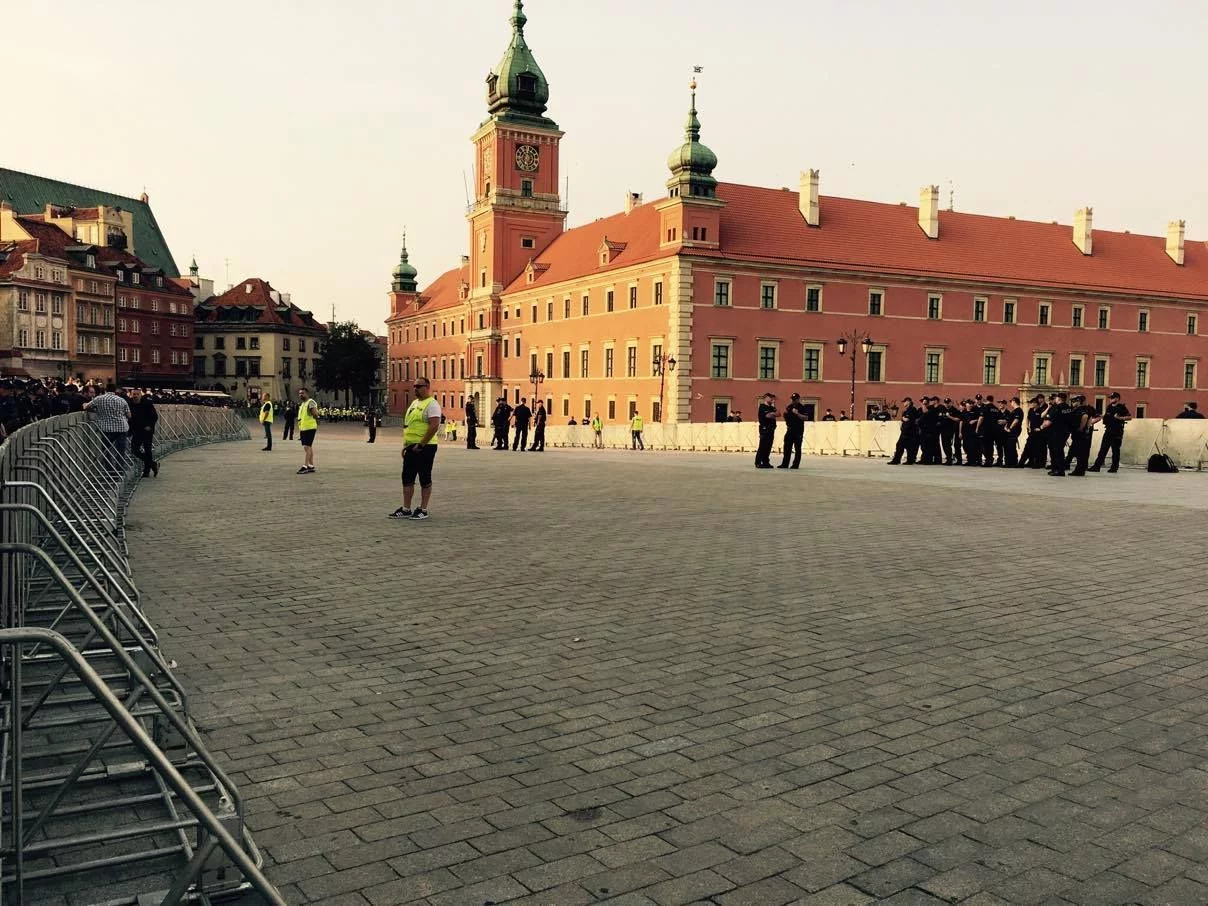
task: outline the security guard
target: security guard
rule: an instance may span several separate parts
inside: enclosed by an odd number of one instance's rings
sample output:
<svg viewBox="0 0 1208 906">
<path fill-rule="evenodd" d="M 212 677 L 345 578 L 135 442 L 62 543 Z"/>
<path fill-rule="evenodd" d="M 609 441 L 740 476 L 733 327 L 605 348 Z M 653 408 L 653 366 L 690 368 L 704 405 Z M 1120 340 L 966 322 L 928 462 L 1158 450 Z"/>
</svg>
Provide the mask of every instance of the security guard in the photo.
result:
<svg viewBox="0 0 1208 906">
<path fill-rule="evenodd" d="M 800 395 L 795 392 L 791 394 L 791 401 L 784 411 L 785 431 L 782 463 L 777 467 L 783 469 L 798 469 L 801 459 L 806 417 L 806 411 L 804 405 L 800 401 Z"/>
<path fill-rule="evenodd" d="M 1069 473 L 1071 477 L 1080 477 L 1086 475 L 1092 440 L 1093 427 L 1099 416 L 1094 407 L 1086 404 L 1086 398 L 1082 395 L 1075 395 L 1072 400 L 1074 404 L 1071 415 L 1071 444 L 1066 463 L 1067 468 L 1072 463 L 1075 469 Z"/>
<path fill-rule="evenodd" d="M 921 451 L 920 464 L 941 464 L 941 428 L 938 398 L 930 397 L 923 397 L 921 401 L 921 410 L 919 418 L 919 429 L 921 444 Z"/>
<path fill-rule="evenodd" d="M 759 442 L 755 459 L 755 467 L 761 469 L 771 469 L 770 457 L 773 445 L 778 415 L 775 403 L 775 394 L 767 392 L 758 408 L 758 422 Z"/>
<path fill-rule="evenodd" d="M 508 404 L 505 397 L 499 397 L 496 407 L 492 414 L 492 423 L 494 434 L 492 445 L 494 450 L 508 450 L 508 428 L 512 412 L 511 408 Z"/>
<path fill-rule="evenodd" d="M 903 397 L 900 419 L 901 425 L 899 439 L 895 448 L 894 454 L 887 464 L 894 465 L 901 464 L 904 452 L 906 456 L 906 464 L 915 464 L 920 444 L 918 420 L 921 414 L 919 409 L 915 407 L 911 397 Z"/>
<path fill-rule="evenodd" d="M 1019 438 L 1022 434 L 1024 414 L 1018 397 L 1013 397 L 1009 402 L 1007 409 L 1007 419 L 1004 434 L 1004 463 L 1006 467 L 1013 468 L 1019 466 Z"/>
<path fill-rule="evenodd" d="M 1042 426 L 1046 439 L 1051 467 L 1048 474 L 1055 477 L 1064 477 L 1066 473 L 1066 444 L 1071 433 L 1073 409 L 1067 402 L 1067 395 L 1063 392 L 1057 392 L 1050 397 L 1050 401 Z"/>
<path fill-rule="evenodd" d="M 1087 471 L 1100 472 L 1109 450 L 1112 455 L 1112 464 L 1108 470 L 1110 474 L 1118 472 L 1125 424 L 1133 418 L 1127 407 L 1123 404 L 1119 393 L 1113 392 L 1109 397 L 1109 403 L 1104 412 L 1102 419 L 1104 434 L 1095 462 Z"/>
<path fill-rule="evenodd" d="M 1047 404 L 1044 395 L 1038 394 L 1031 402 L 1026 414 L 1027 436 L 1022 455 L 1018 463 L 1020 467 L 1029 467 L 1035 469 L 1044 469 L 1046 462 L 1046 438 L 1042 429 Z"/>
<path fill-rule="evenodd" d="M 960 410 L 953 406 L 951 398 L 945 398 L 939 408 L 940 428 L 940 436 L 944 461 L 946 465 L 960 464 L 962 458 L 960 446 L 957 437 L 960 420 L 959 415 Z"/>
</svg>

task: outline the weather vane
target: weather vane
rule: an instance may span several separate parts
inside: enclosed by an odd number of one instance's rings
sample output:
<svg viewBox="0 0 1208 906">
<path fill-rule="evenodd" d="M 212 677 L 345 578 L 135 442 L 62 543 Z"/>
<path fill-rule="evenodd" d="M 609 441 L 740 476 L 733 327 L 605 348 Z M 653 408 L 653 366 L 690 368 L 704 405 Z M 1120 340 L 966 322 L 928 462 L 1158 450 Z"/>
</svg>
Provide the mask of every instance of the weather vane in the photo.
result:
<svg viewBox="0 0 1208 906">
<path fill-rule="evenodd" d="M 693 72 L 694 74 L 690 85 L 691 89 L 695 91 L 696 87 L 697 87 L 696 76 L 697 75 L 703 72 L 703 67 L 698 65 L 699 66 L 693 66 Z"/>
</svg>

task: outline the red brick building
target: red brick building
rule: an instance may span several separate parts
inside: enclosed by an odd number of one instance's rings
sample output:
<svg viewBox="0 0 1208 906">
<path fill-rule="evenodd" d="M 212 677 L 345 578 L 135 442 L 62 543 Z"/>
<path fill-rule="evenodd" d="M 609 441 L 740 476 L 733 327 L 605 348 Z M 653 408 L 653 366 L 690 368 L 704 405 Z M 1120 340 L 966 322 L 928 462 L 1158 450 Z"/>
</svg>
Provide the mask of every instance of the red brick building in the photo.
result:
<svg viewBox="0 0 1208 906">
<path fill-rule="evenodd" d="M 1073 226 L 940 210 L 938 189 L 924 186 L 918 207 L 819 195 L 818 171 L 803 172 L 797 191 L 716 181 L 717 157 L 702 142 L 694 86 L 684 141 L 670 156 L 666 197 L 649 204 L 627 192 L 623 212 L 568 231 L 558 188 L 560 130 L 545 114 L 550 89 L 526 42 L 523 6 L 517 2 L 509 48 L 487 80 L 488 118 L 472 137 L 477 161 L 468 258 L 421 290 L 405 252 L 391 291 L 389 403 L 395 413 L 409 402 L 409 380 L 423 372 L 455 416 L 466 394 L 486 401 L 532 395 L 531 374 L 540 373 L 540 392 L 555 418 L 599 413 L 614 421 L 639 411 L 648 419 L 680 422 L 722 420 L 735 410 L 750 414 L 763 391 L 800 392 L 809 406 L 863 414 L 867 405 L 912 396 L 1021 395 L 1061 387 L 1101 401 L 1115 389 L 1142 415 L 1170 416 L 1199 394 L 1208 298 L 1208 246 L 1186 240 L 1181 220 L 1169 223 L 1165 237 L 1094 230 L 1090 208 L 1075 213 Z"/>
<path fill-rule="evenodd" d="M 117 312 L 116 323 L 116 369 L 118 385 L 160 388 L 190 388 L 194 385 L 191 359 L 193 344 L 193 298 L 191 293 L 157 268 L 149 265 L 130 253 L 115 249 L 105 249 L 100 254 L 101 263 L 116 279 Z"/>
</svg>

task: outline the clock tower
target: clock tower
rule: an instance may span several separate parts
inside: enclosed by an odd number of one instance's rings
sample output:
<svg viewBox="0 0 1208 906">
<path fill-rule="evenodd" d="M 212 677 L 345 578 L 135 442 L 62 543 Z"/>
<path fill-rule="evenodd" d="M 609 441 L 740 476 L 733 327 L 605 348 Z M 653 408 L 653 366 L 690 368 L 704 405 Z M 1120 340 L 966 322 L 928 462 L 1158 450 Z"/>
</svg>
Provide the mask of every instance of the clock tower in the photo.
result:
<svg viewBox="0 0 1208 906">
<path fill-rule="evenodd" d="M 511 41 L 500 62 L 486 77 L 488 117 L 472 137 L 475 148 L 475 199 L 467 214 L 470 230 L 469 270 L 470 314 L 468 396 L 478 395 L 488 412 L 503 391 L 501 375 L 501 293 L 564 229 L 566 215 L 559 192 L 559 145 L 563 132 L 545 115 L 550 87 L 526 42 L 523 0 L 514 0 Z M 476 362 L 483 362 L 480 375 Z"/>
</svg>

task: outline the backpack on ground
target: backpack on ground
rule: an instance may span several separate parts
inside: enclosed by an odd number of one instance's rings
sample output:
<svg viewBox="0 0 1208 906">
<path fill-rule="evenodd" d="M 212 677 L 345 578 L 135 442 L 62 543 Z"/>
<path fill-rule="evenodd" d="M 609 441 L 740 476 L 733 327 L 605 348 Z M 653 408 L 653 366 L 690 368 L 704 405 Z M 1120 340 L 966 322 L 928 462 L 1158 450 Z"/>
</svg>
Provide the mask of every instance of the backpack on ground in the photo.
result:
<svg viewBox="0 0 1208 906">
<path fill-rule="evenodd" d="M 1176 473 L 1180 470 L 1169 456 L 1160 452 L 1156 452 L 1148 458 L 1147 471 L 1151 473 Z"/>
</svg>

